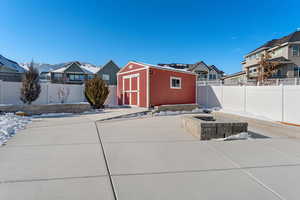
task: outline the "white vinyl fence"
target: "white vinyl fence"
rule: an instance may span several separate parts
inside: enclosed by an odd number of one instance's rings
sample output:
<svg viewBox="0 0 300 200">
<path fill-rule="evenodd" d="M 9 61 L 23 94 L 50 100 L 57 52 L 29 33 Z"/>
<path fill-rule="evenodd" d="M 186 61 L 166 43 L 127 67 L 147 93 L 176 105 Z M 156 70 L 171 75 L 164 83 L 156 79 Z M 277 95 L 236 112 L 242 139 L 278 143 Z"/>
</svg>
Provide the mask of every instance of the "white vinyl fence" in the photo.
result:
<svg viewBox="0 0 300 200">
<path fill-rule="evenodd" d="M 211 86 L 198 86 L 197 91 L 198 96 L 197 97 L 198 104 L 207 107 L 219 107 L 226 110 L 241 112 L 250 113 L 254 115 L 263 116 L 268 118 L 272 120 L 286 122 L 291 123 L 300 124 L 300 106 L 298 105 L 300 101 L 300 85 L 262 86 Z"/>
<path fill-rule="evenodd" d="M 57 84 L 49 83 L 41 83 L 41 92 L 38 99 L 32 103 L 35 104 L 50 104 L 61 103 L 62 99 L 59 95 L 59 91 L 63 90 L 64 92 L 69 94 L 65 99 L 65 103 L 73 103 L 86 102 L 84 95 L 84 85 Z M 8 82 L 0 80 L 0 104 L 9 104 L 18 105 L 23 104 L 20 98 L 20 94 L 21 82 Z M 105 103 L 107 105 L 117 105 L 116 86 L 109 86 L 110 93 Z"/>
</svg>

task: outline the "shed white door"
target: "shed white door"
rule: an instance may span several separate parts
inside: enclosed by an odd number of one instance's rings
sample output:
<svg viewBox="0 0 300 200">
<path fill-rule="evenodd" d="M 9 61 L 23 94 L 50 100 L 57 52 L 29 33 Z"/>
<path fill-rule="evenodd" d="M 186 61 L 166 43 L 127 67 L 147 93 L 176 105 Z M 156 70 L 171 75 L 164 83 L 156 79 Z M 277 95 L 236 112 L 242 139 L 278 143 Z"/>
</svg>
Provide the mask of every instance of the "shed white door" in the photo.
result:
<svg viewBox="0 0 300 200">
<path fill-rule="evenodd" d="M 126 105 L 130 105 L 139 106 L 139 74 L 135 74 L 131 75 L 125 76 L 123 78 L 123 104 Z"/>
</svg>

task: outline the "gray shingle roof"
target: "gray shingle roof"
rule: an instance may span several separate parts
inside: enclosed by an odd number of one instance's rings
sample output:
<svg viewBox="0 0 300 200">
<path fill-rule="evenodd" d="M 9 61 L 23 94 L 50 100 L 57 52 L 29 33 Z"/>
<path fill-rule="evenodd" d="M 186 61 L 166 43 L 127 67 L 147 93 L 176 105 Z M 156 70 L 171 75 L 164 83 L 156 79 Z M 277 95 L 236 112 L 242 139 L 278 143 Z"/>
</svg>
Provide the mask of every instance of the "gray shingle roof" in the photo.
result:
<svg viewBox="0 0 300 200">
<path fill-rule="evenodd" d="M 256 51 L 257 50 L 265 47 L 266 48 L 270 48 L 289 42 L 293 42 L 300 41 L 300 31 L 296 31 L 286 36 L 282 37 L 278 39 L 274 39 L 265 43 L 265 44 L 261 46 L 250 52 L 251 53 Z"/>
</svg>

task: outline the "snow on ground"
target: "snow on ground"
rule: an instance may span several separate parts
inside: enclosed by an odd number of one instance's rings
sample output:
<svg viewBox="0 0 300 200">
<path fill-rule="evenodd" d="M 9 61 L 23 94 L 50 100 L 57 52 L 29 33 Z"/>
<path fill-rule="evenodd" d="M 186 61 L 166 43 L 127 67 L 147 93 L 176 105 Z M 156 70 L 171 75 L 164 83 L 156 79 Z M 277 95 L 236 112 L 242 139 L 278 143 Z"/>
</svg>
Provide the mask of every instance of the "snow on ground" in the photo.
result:
<svg viewBox="0 0 300 200">
<path fill-rule="evenodd" d="M 203 111 L 203 109 L 197 108 L 191 111 L 162 111 L 152 114 L 155 116 L 167 116 L 172 115 L 187 114 L 198 113 L 202 113 Z"/>
<path fill-rule="evenodd" d="M 16 115 L 11 113 L 7 113 L 7 114 L 0 115 L 0 146 L 6 143 L 8 139 L 12 137 L 14 135 L 20 130 L 24 129 L 25 128 L 27 124 L 31 122 L 31 117 L 17 116 Z"/>
<path fill-rule="evenodd" d="M 0 104 L 0 108 L 2 106 L 12 106 L 14 104 Z"/>
<path fill-rule="evenodd" d="M 44 118 L 57 117 L 70 116 L 74 114 L 75 113 L 44 113 L 46 114 L 34 115 L 33 114 L 32 118 Z"/>
<path fill-rule="evenodd" d="M 238 140 L 242 140 L 251 139 L 251 135 L 249 134 L 247 133 L 249 132 L 241 132 L 241 133 L 234 135 L 229 136 L 224 138 L 214 139 L 212 140 L 219 141 L 225 141 Z"/>
</svg>

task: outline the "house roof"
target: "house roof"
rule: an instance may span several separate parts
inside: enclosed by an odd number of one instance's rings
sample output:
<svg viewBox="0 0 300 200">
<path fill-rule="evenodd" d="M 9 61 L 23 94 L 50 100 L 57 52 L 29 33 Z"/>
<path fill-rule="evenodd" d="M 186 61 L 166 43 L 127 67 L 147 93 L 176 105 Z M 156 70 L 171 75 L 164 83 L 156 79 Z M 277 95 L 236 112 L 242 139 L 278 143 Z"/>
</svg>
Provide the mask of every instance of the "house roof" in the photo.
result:
<svg viewBox="0 0 300 200">
<path fill-rule="evenodd" d="M 220 70 L 214 65 L 209 65 L 211 66 L 207 66 L 212 70 L 213 69 L 214 70 L 218 73 L 223 74 L 224 72 Z"/>
<path fill-rule="evenodd" d="M 218 73 L 219 73 L 223 74 L 224 72 L 220 70 L 214 65 L 212 65 L 208 66 L 204 61 L 199 61 L 201 62 L 198 62 L 194 64 L 188 64 L 178 63 L 162 64 L 158 64 L 158 66 L 165 67 L 169 67 L 177 69 L 181 69 L 191 71 L 198 67 L 200 65 L 204 66 L 205 67 L 210 71 L 214 70 L 215 71 Z"/>
<path fill-rule="evenodd" d="M 268 60 L 273 61 L 278 61 L 281 62 L 279 61 L 283 62 L 281 61 L 286 62 L 291 62 L 291 61 L 282 56 L 280 57 L 273 58 Z"/>
<path fill-rule="evenodd" d="M 298 30 L 286 36 L 284 36 L 278 39 L 274 39 L 270 41 L 267 42 L 261 46 L 250 52 L 249 54 L 254 52 L 260 49 L 266 48 L 270 48 L 281 45 L 288 42 L 295 42 L 300 41 L 300 30 L 299 32 Z"/>
<path fill-rule="evenodd" d="M 76 64 L 83 72 L 83 73 L 88 74 L 93 74 L 97 73 L 100 69 L 100 67 L 94 67 L 90 65 L 86 64 L 81 64 L 81 63 L 77 61 L 73 61 L 73 62 L 64 63 L 66 64 L 62 66 L 64 67 L 59 68 L 55 70 L 50 71 L 50 72 L 59 73 L 64 73 L 68 68 L 72 66 L 72 64 Z"/>
<path fill-rule="evenodd" d="M 88 72 L 91 73 L 96 74 L 100 69 L 101 71 L 101 67 L 96 67 L 86 64 L 85 65 L 81 65 L 81 69 L 82 68 Z"/>
<path fill-rule="evenodd" d="M 160 63 L 156 65 L 161 66 L 166 66 L 174 68 L 181 69 L 189 68 L 192 64 L 177 63 L 173 63 L 165 64 Z"/>
<path fill-rule="evenodd" d="M 196 75 L 195 73 L 188 71 L 185 69 L 177 69 L 170 67 L 166 66 L 162 66 L 150 64 L 145 63 L 141 62 L 131 61 L 128 63 L 134 63 L 142 65 L 146 67 L 151 67 L 155 68 L 160 69 L 171 71 L 181 72 L 184 73 Z"/>
<path fill-rule="evenodd" d="M 225 76 L 220 79 L 222 79 L 231 78 L 237 76 L 239 76 L 247 73 L 245 71 L 241 71 L 239 72 L 238 72 L 231 74 Z"/>
<path fill-rule="evenodd" d="M 17 72 L 24 72 L 27 71 L 16 62 L 9 59 L 1 55 L 0 56 L 0 61 L 1 65 L 14 70 Z"/>
<path fill-rule="evenodd" d="M 194 69 L 200 65 L 205 66 L 209 71 L 210 69 L 207 64 L 203 61 L 199 61 L 201 62 L 198 62 L 194 64 L 190 64 L 189 68 L 187 69 L 190 71 L 194 70 Z"/>
<path fill-rule="evenodd" d="M 105 67 L 111 63 L 115 65 L 116 67 L 120 69 L 116 63 L 112 60 L 109 60 L 106 64 L 99 68 L 100 69 L 96 72 L 98 72 L 104 69 Z"/>
</svg>

